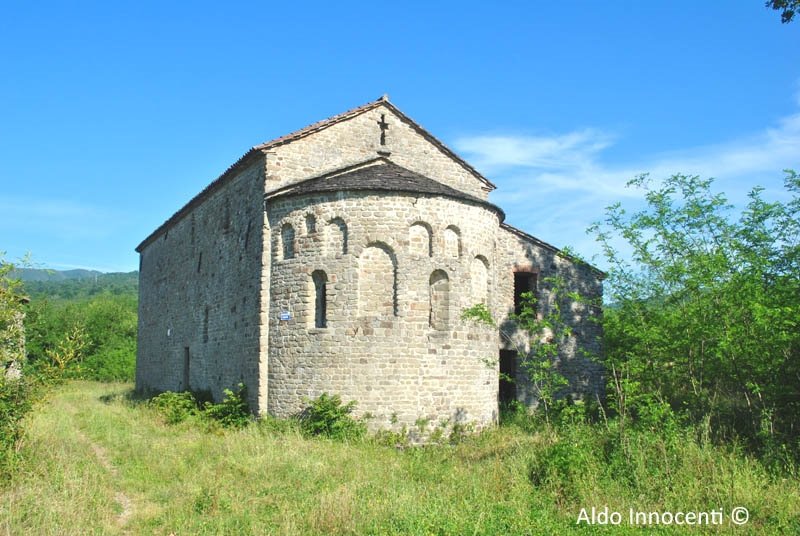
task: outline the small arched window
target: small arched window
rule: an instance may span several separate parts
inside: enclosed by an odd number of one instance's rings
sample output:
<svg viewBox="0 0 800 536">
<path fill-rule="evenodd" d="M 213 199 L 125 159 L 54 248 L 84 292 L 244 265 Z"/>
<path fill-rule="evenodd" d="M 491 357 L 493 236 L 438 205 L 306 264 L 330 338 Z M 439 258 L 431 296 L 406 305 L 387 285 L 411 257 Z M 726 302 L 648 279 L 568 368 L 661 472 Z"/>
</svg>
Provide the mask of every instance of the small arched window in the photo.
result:
<svg viewBox="0 0 800 536">
<path fill-rule="evenodd" d="M 483 255 L 477 255 L 471 262 L 470 270 L 471 292 L 471 300 L 472 304 L 483 303 L 488 305 L 488 282 L 489 278 L 488 261 Z"/>
<path fill-rule="evenodd" d="M 327 231 L 328 253 L 332 256 L 348 254 L 348 232 L 347 225 L 343 219 L 337 217 L 332 219 L 328 222 Z"/>
<path fill-rule="evenodd" d="M 281 231 L 282 253 L 282 259 L 290 259 L 294 257 L 295 253 L 295 231 L 291 224 L 286 223 L 282 226 Z"/>
<path fill-rule="evenodd" d="M 316 217 L 312 214 L 307 214 L 305 218 L 306 232 L 309 235 L 316 233 Z"/>
<path fill-rule="evenodd" d="M 412 255 L 430 257 L 432 256 L 431 229 L 428 224 L 421 222 L 416 222 L 410 226 L 409 233 L 409 250 Z"/>
<path fill-rule="evenodd" d="M 457 258 L 461 256 L 461 237 L 460 230 L 455 226 L 451 225 L 446 228 L 444 232 L 444 255 L 447 257 Z"/>
<path fill-rule="evenodd" d="M 446 330 L 449 322 L 449 279 L 446 273 L 442 270 L 436 270 L 431 274 L 429 282 L 429 323 L 430 327 L 436 330 Z"/>
<path fill-rule="evenodd" d="M 384 243 L 376 242 L 363 249 L 359 257 L 359 316 L 378 316 L 383 317 L 398 316 L 397 291 L 397 263 L 394 251 Z"/>
<path fill-rule="evenodd" d="M 314 328 L 323 328 L 327 327 L 327 276 L 325 272 L 321 270 L 317 270 L 312 273 L 312 281 L 314 288 L 314 294 L 315 298 L 314 307 Z"/>
</svg>

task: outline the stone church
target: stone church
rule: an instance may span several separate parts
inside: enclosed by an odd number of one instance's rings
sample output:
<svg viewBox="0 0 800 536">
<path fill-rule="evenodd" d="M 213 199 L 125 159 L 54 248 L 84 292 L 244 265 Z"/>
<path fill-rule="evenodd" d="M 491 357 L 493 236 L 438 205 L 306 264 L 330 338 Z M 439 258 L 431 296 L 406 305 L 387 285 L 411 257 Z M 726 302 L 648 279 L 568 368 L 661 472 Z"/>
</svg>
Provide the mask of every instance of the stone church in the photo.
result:
<svg viewBox="0 0 800 536">
<path fill-rule="evenodd" d="M 508 319 L 526 290 L 536 293 L 540 315 L 549 307 L 548 276 L 563 276 L 570 289 L 590 298 L 601 296 L 603 274 L 591 266 L 572 260 L 551 245 L 505 223 L 503 210 L 487 200 L 495 186 L 484 176 L 384 97 L 251 149 L 144 240 L 136 249 L 140 254 L 139 320 L 136 386 L 142 392 L 206 390 L 219 400 L 223 389 L 245 383 L 251 409 L 279 416 L 293 415 L 325 391 L 357 402 L 357 412 L 369 415 L 371 428 L 413 427 L 420 419 L 440 425 L 469 424 L 479 428 L 497 420 L 498 403 L 515 399 L 531 405 L 536 400 L 515 350 L 525 342 Z M 573 396 L 598 392 L 601 380 L 599 366 L 585 357 L 580 349 L 599 351 L 599 327 L 590 319 L 599 312 L 577 301 L 565 308 L 574 334 L 559 359 L 560 370 L 570 379 Z M 501 329 L 461 319 L 461 311 L 477 303 L 485 303 Z M 546 206 L 531 206 L 532 211 L 548 211 Z"/>
</svg>

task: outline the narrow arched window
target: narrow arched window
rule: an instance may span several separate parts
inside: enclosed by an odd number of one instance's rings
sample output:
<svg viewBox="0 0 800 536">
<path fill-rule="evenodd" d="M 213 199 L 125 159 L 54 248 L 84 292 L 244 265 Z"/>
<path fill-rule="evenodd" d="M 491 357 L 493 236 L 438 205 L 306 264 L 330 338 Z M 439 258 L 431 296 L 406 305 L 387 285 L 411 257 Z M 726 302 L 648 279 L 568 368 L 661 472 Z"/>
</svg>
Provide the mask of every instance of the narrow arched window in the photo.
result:
<svg viewBox="0 0 800 536">
<path fill-rule="evenodd" d="M 457 258 L 461 256 L 461 234 L 459 229 L 455 226 L 451 225 L 446 228 L 444 232 L 444 255 L 447 257 Z"/>
<path fill-rule="evenodd" d="M 337 217 L 329 220 L 327 227 L 327 240 L 328 254 L 334 256 L 347 254 L 348 250 L 348 232 L 347 225 L 343 219 Z"/>
<path fill-rule="evenodd" d="M 488 282 L 489 278 L 488 261 L 483 255 L 477 255 L 471 262 L 470 270 L 471 292 L 471 301 L 473 305 L 479 303 L 488 304 Z"/>
<path fill-rule="evenodd" d="M 431 239 L 432 233 L 429 225 L 422 222 L 416 222 L 410 226 L 409 233 L 409 250 L 412 255 L 428 257 L 432 257 L 432 248 Z"/>
<path fill-rule="evenodd" d="M 281 229 L 282 255 L 282 259 L 290 259 L 294 257 L 295 253 L 295 231 L 291 224 L 286 223 Z"/>
<path fill-rule="evenodd" d="M 317 270 L 312 273 L 312 280 L 314 288 L 314 294 L 315 298 L 314 305 L 314 327 L 319 328 L 323 328 L 327 327 L 327 276 L 325 272 L 321 270 Z"/>
<path fill-rule="evenodd" d="M 449 279 L 445 271 L 437 270 L 431 274 L 429 282 L 429 324 L 431 328 L 438 330 L 446 330 L 449 322 Z"/>
<path fill-rule="evenodd" d="M 362 250 L 359 259 L 359 316 L 378 316 L 383 317 L 398 316 L 397 291 L 397 264 L 394 252 L 387 244 L 377 242 L 371 244 Z"/>
<path fill-rule="evenodd" d="M 316 233 L 316 217 L 312 214 L 307 214 L 305 218 L 306 232 L 309 235 Z"/>
</svg>

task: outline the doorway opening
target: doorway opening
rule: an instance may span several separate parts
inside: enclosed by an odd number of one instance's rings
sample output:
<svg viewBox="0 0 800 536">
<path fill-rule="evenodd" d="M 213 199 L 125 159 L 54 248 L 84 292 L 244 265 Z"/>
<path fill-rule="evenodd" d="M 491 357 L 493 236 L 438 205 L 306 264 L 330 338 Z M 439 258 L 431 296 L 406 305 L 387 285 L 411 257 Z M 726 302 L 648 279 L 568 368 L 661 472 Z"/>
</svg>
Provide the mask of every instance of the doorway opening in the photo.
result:
<svg viewBox="0 0 800 536">
<path fill-rule="evenodd" d="M 517 399 L 517 387 L 516 383 L 517 361 L 517 355 L 515 351 L 509 350 L 500 350 L 499 363 L 500 374 L 499 387 L 499 402 L 501 406 L 506 405 Z"/>
</svg>

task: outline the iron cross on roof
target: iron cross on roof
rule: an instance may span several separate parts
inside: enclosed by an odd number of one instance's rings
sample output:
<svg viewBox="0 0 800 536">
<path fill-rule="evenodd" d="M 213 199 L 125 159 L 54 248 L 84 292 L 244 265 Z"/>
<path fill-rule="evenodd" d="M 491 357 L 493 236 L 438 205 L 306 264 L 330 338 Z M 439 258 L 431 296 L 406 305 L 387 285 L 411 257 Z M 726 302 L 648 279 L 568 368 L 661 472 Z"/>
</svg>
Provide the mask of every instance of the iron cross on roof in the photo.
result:
<svg viewBox="0 0 800 536">
<path fill-rule="evenodd" d="M 380 145 L 386 145 L 386 132 L 389 128 L 389 124 L 385 120 L 385 114 L 381 114 L 381 120 L 377 122 L 381 130 L 380 139 Z"/>
</svg>

